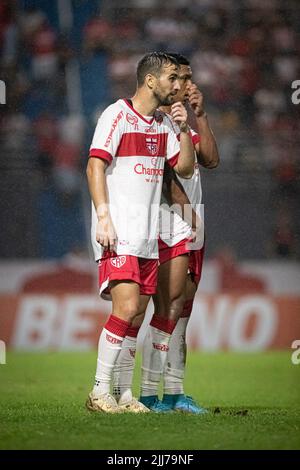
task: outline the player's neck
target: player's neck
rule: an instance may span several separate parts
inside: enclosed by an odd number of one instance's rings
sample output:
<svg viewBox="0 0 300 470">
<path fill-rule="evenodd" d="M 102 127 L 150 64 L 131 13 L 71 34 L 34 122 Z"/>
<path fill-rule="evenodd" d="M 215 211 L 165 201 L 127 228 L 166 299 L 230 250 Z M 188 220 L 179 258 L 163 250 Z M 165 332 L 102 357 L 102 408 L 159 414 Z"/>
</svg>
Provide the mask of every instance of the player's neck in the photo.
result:
<svg viewBox="0 0 300 470">
<path fill-rule="evenodd" d="M 143 116 L 153 116 L 158 106 L 157 107 L 157 102 L 155 98 L 145 94 L 141 92 L 137 92 L 131 99 L 133 107 L 137 112 Z"/>
</svg>

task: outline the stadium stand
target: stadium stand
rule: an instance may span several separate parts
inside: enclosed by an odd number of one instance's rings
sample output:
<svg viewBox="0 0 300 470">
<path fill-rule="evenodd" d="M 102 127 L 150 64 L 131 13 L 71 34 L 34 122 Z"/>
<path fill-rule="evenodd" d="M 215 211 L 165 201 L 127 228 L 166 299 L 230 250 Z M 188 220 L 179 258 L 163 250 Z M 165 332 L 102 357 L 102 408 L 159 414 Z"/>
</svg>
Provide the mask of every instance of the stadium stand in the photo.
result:
<svg viewBox="0 0 300 470">
<path fill-rule="evenodd" d="M 219 143 L 222 164 L 216 172 L 203 171 L 204 203 L 209 204 L 205 213 L 208 236 L 207 253 L 211 257 L 220 246 L 220 229 L 222 234 L 222 244 L 233 248 L 239 258 L 299 258 L 299 166 L 300 106 L 292 103 L 292 81 L 300 79 L 299 40 L 297 30 L 300 20 L 300 9 L 297 0 L 267 2 L 255 0 L 232 1 L 204 0 L 174 0 L 171 8 L 155 0 L 96 1 L 75 0 L 65 1 L 3 0 L 0 5 L 0 78 L 7 84 L 7 104 L 0 106 L 1 131 L 0 216 L 0 258 L 60 257 L 72 249 L 75 242 L 85 248 L 89 245 L 85 220 L 88 209 L 84 172 L 88 145 L 98 115 L 104 107 L 117 98 L 132 95 L 135 85 L 134 68 L 139 57 L 148 51 L 157 49 L 176 50 L 189 56 L 194 70 L 194 78 L 204 93 L 207 110 Z M 68 137 L 76 131 L 80 138 L 74 141 Z"/>
</svg>

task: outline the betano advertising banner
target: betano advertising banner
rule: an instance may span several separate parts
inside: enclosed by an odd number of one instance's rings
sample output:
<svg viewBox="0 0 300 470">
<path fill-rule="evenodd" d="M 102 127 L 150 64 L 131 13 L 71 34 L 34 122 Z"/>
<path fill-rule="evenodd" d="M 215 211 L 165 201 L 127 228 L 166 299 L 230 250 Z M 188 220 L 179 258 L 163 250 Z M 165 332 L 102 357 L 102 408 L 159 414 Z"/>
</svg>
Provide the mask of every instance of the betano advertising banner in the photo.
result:
<svg viewBox="0 0 300 470">
<path fill-rule="evenodd" d="M 196 298 L 188 330 L 188 343 L 191 348 L 209 351 L 224 349 L 243 351 L 259 351 L 271 348 L 280 349 L 290 349 L 293 341 L 300 338 L 300 297 L 274 297 L 263 295 L 199 295 Z M 96 348 L 100 331 L 110 311 L 110 303 L 102 301 L 95 295 L 2 295 L 0 299 L 0 336 L 9 348 L 19 350 L 64 350 L 81 351 Z M 142 339 L 153 308 L 150 304 L 144 327 L 140 333 L 140 342 Z"/>
<path fill-rule="evenodd" d="M 254 262 L 235 265 L 229 260 L 225 263 L 211 261 L 204 263 L 203 276 L 195 300 L 188 328 L 188 344 L 190 348 L 207 351 L 230 350 L 253 352 L 271 349 L 290 349 L 293 342 L 300 339 L 300 266 L 296 263 L 280 263 Z M 111 302 L 101 300 L 97 294 L 97 266 L 88 260 L 69 257 L 62 262 L 2 263 L 0 267 L 0 341 L 4 342 L 8 349 L 37 351 L 56 350 L 82 351 L 96 348 L 101 329 L 111 311 Z M 138 337 L 140 345 L 153 312 L 153 305 L 150 301 L 145 320 Z"/>
</svg>

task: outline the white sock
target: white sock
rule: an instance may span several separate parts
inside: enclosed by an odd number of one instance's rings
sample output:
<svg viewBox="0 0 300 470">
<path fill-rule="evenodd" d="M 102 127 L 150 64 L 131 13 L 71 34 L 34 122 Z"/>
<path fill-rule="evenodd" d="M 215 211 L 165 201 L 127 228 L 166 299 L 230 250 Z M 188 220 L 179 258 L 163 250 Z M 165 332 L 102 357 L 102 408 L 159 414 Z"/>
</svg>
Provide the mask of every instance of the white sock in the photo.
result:
<svg viewBox="0 0 300 470">
<path fill-rule="evenodd" d="M 126 336 L 122 344 L 122 349 L 118 357 L 115 367 L 113 371 L 113 394 L 118 402 L 121 404 L 132 400 L 132 384 L 135 362 L 135 355 L 136 351 L 137 337 Z"/>
<path fill-rule="evenodd" d="M 186 361 L 186 331 L 189 317 L 181 317 L 178 321 L 171 338 L 164 371 L 164 394 L 184 394 L 183 383 Z"/>
<path fill-rule="evenodd" d="M 154 315 L 149 327 L 144 341 L 143 348 L 142 373 L 141 396 L 148 396 L 157 395 L 159 383 L 163 372 L 168 351 L 171 334 L 175 326 L 175 322 L 173 321 L 162 319 L 156 315 Z M 153 324 L 162 326 L 165 331 L 157 328 Z"/>
<path fill-rule="evenodd" d="M 103 329 L 99 339 L 97 365 L 94 388 L 93 389 L 93 395 L 98 396 L 105 393 L 110 393 L 110 386 L 114 367 L 122 347 L 122 343 L 126 334 L 126 332 L 130 324 L 112 315 L 111 315 L 108 320 Z"/>
</svg>

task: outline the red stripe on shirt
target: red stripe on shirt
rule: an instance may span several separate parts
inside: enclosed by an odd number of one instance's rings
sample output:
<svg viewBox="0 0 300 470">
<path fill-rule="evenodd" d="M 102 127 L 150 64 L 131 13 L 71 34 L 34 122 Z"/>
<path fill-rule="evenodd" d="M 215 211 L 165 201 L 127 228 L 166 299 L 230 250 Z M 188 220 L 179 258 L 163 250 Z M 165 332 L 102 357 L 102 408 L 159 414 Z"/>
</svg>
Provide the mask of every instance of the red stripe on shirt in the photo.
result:
<svg viewBox="0 0 300 470">
<path fill-rule="evenodd" d="M 194 146 L 200 142 L 201 138 L 199 134 L 195 134 L 193 135 L 192 136 L 192 141 Z"/>
<path fill-rule="evenodd" d="M 131 132 L 133 133 L 123 133 L 116 155 L 116 157 L 133 157 L 140 156 L 161 157 L 166 157 L 167 141 L 168 133 L 156 134 L 137 133 Z"/>
<path fill-rule="evenodd" d="M 180 152 L 177 153 L 177 154 L 172 157 L 172 158 L 167 160 L 168 164 L 173 168 L 177 164 L 179 155 Z"/>
<path fill-rule="evenodd" d="M 189 134 L 191 138 L 192 142 L 194 146 L 200 142 L 201 138 L 199 134 L 195 133 L 193 134 L 190 130 Z M 180 134 L 177 134 L 177 140 L 180 141 Z"/>
<path fill-rule="evenodd" d="M 106 161 L 110 164 L 112 161 L 112 157 L 110 153 L 104 150 L 100 149 L 92 148 L 94 149 L 90 149 L 89 153 L 89 157 L 94 157 L 102 159 Z"/>
</svg>

